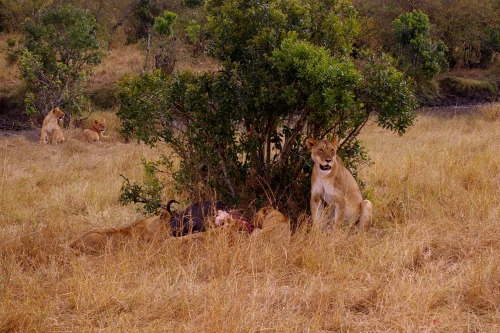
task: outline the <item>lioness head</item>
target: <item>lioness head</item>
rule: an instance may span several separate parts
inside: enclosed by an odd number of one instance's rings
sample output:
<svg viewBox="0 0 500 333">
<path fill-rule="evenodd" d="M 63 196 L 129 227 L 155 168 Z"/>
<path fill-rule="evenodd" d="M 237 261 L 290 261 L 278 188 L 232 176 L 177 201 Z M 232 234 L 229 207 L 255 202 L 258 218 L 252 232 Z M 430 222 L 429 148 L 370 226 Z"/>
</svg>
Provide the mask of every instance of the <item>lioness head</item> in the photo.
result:
<svg viewBox="0 0 500 333">
<path fill-rule="evenodd" d="M 325 139 L 321 140 L 317 140 L 313 138 L 308 138 L 305 142 L 306 146 L 311 153 L 311 157 L 315 163 L 319 168 L 322 172 L 327 174 L 331 172 L 332 168 L 336 162 L 336 154 L 338 146 L 339 137 L 336 137 L 331 141 Z"/>
<path fill-rule="evenodd" d="M 56 116 L 58 120 L 62 119 L 65 115 L 64 113 L 59 107 L 55 107 L 51 112 Z"/>
<path fill-rule="evenodd" d="M 106 123 L 105 119 L 96 120 L 92 123 L 92 129 L 99 133 L 99 132 L 103 133 L 106 129 Z"/>
</svg>

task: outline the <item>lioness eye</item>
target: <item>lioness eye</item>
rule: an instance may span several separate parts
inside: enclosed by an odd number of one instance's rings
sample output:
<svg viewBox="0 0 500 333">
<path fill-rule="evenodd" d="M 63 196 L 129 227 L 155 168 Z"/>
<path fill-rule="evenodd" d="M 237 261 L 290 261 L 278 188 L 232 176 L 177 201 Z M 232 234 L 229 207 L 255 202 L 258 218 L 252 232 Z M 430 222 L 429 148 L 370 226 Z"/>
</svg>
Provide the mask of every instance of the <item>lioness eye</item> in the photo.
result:
<svg viewBox="0 0 500 333">
<path fill-rule="evenodd" d="M 323 154 L 324 152 L 324 150 L 323 149 L 319 149 L 319 152 Z"/>
</svg>

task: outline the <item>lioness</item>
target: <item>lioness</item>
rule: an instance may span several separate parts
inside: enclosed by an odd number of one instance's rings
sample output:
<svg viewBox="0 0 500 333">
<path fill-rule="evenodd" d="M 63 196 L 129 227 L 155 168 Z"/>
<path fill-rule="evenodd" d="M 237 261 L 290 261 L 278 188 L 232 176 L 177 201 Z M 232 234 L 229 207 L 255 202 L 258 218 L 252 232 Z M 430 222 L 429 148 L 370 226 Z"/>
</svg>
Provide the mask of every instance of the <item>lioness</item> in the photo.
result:
<svg viewBox="0 0 500 333">
<path fill-rule="evenodd" d="M 164 238 L 169 237 L 170 234 L 169 221 L 171 217 L 170 213 L 165 211 L 159 216 L 149 217 L 130 226 L 119 228 L 115 228 L 89 231 L 70 243 L 69 246 L 78 253 L 95 253 L 107 247 L 111 248 L 122 243 L 129 238 L 135 238 L 144 241 L 150 241 L 156 238 Z"/>
<path fill-rule="evenodd" d="M 105 119 L 99 119 L 101 120 L 95 119 L 92 123 L 91 127 L 84 130 L 84 135 L 88 142 L 92 143 L 96 142 L 101 143 L 101 140 L 103 136 L 104 138 L 104 133 L 106 129 L 106 123 Z"/>
<path fill-rule="evenodd" d="M 337 225 L 345 220 L 352 221 L 358 221 L 359 228 L 368 228 L 372 222 L 372 203 L 367 200 L 363 200 L 359 187 L 351 173 L 346 169 L 337 153 L 338 143 L 339 139 L 337 137 L 330 141 L 325 139 L 321 140 L 317 140 L 313 138 L 308 138 L 305 143 L 311 154 L 314 164 L 311 181 L 311 196 L 310 203 L 312 216 L 314 225 L 324 226 L 328 221 L 324 213 L 325 204 L 330 205 L 333 210 L 333 223 Z"/>
<path fill-rule="evenodd" d="M 49 142 L 49 138 L 51 135 L 51 144 L 63 143 L 65 139 L 61 128 L 58 122 L 66 115 L 64 113 L 58 106 L 50 111 L 44 119 L 42 126 L 39 144 L 45 144 Z"/>
<path fill-rule="evenodd" d="M 254 238 L 261 238 L 267 241 L 270 241 L 280 245 L 284 245 L 290 242 L 291 234 L 289 219 L 282 213 L 278 210 L 271 207 L 262 207 L 255 215 L 253 219 L 253 224 L 256 228 L 250 236 Z"/>
</svg>

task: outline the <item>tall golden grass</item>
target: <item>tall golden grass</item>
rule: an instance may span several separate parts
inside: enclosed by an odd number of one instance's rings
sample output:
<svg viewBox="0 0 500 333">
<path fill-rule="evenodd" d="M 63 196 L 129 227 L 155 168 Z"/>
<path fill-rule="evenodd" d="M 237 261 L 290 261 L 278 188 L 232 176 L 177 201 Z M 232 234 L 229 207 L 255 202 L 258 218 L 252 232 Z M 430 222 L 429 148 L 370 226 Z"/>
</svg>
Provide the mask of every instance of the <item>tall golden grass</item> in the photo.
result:
<svg viewBox="0 0 500 333">
<path fill-rule="evenodd" d="M 370 124 L 362 136 L 375 164 L 362 169 L 375 210 L 374 227 L 365 233 L 346 228 L 333 231 L 320 232 L 299 228 L 288 245 L 253 243 L 244 238 L 230 241 L 218 236 L 204 242 L 178 246 L 172 243 L 134 244 L 98 255 L 75 255 L 67 249 L 67 243 L 86 229 L 125 226 L 140 217 L 131 206 L 123 207 L 117 202 L 123 173 L 133 179 L 141 179 L 140 157 L 155 158 L 157 151 L 135 143 L 123 144 L 115 134 L 102 144 L 86 144 L 78 130 L 66 132 L 68 141 L 58 146 L 37 146 L 35 133 L 0 137 L 0 332 L 500 332 L 500 224 L 499 217 L 500 159 L 500 105 L 490 105 L 465 114 L 444 116 L 437 111 L 422 111 L 413 127 L 402 138 Z"/>
</svg>

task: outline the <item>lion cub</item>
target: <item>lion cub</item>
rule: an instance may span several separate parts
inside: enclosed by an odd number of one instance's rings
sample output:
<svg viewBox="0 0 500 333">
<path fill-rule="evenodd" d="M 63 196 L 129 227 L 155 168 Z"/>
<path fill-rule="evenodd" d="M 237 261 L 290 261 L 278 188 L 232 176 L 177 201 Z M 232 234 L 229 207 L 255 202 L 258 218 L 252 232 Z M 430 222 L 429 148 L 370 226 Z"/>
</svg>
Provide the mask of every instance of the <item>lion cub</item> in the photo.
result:
<svg viewBox="0 0 500 333">
<path fill-rule="evenodd" d="M 346 169 L 337 153 L 338 143 L 339 139 L 335 137 L 332 141 L 326 140 L 317 140 L 313 138 L 306 139 L 306 146 L 311 153 L 314 164 L 311 181 L 311 197 L 310 202 L 313 224 L 323 226 L 332 218 L 331 214 L 325 214 L 325 205 L 329 205 L 333 210 L 333 223 L 337 225 L 345 220 L 350 221 L 358 221 L 359 228 L 369 228 L 372 222 L 372 203 L 367 200 L 363 200 L 359 187 L 351 173 Z"/>
<path fill-rule="evenodd" d="M 44 119 L 42 125 L 40 139 L 39 144 L 44 144 L 49 143 L 49 138 L 51 144 L 55 144 L 64 142 L 65 140 L 62 130 L 58 122 L 66 115 L 58 106 L 50 111 Z"/>
<path fill-rule="evenodd" d="M 103 119 L 97 120 L 97 119 L 92 122 L 92 124 L 90 128 L 84 130 L 84 135 L 88 142 L 92 143 L 96 142 L 101 143 L 100 139 L 101 140 L 104 136 L 104 133 L 106 129 L 106 123 L 105 119 Z"/>
</svg>

